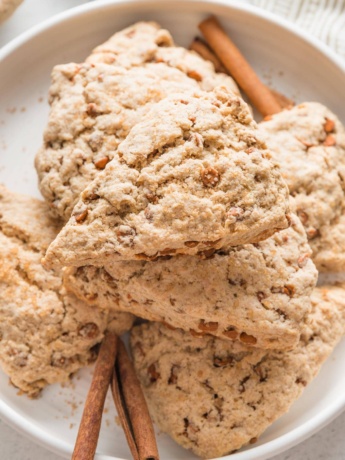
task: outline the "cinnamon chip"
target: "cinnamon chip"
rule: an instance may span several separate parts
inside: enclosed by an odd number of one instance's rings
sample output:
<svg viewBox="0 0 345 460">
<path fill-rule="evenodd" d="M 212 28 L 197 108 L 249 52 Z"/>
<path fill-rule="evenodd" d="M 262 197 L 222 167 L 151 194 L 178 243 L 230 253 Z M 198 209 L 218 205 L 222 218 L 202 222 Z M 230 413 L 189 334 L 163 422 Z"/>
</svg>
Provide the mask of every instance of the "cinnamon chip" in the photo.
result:
<svg viewBox="0 0 345 460">
<path fill-rule="evenodd" d="M 110 161 L 108 157 L 104 157 L 94 162 L 95 165 L 97 169 L 104 169 L 108 162 Z"/>
<path fill-rule="evenodd" d="M 333 135 L 329 134 L 328 134 L 324 142 L 323 141 L 323 145 L 328 146 L 332 146 L 336 145 L 336 141 Z"/>
<path fill-rule="evenodd" d="M 257 340 L 254 336 L 246 334 L 245 332 L 242 332 L 240 336 L 240 341 L 247 344 L 256 344 Z"/>
<path fill-rule="evenodd" d="M 224 331 L 223 332 L 222 334 L 226 337 L 232 340 L 236 340 L 238 336 L 238 332 L 236 330 L 232 329 Z"/>
<path fill-rule="evenodd" d="M 85 210 L 75 215 L 74 216 L 77 223 L 83 223 L 86 219 L 88 214 L 88 210 L 86 208 Z"/>
<path fill-rule="evenodd" d="M 218 322 L 206 322 L 203 320 L 201 320 L 198 326 L 198 328 L 204 332 L 213 332 L 217 330 L 218 328 Z"/>
<path fill-rule="evenodd" d="M 198 72 L 194 70 L 191 70 L 187 72 L 187 76 L 199 82 L 203 81 L 202 80 L 202 77 Z"/>
<path fill-rule="evenodd" d="M 334 132 L 335 126 L 335 122 L 333 120 L 326 118 L 326 120 L 323 126 L 326 133 L 330 133 Z"/>
</svg>

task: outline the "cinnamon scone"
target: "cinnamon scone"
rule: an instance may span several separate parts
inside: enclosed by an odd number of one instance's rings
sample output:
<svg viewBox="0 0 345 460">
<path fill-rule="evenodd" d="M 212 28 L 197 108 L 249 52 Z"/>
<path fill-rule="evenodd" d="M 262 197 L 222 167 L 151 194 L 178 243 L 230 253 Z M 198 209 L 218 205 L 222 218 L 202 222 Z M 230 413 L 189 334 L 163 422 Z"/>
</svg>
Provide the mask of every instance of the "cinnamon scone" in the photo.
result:
<svg viewBox="0 0 345 460">
<path fill-rule="evenodd" d="M 184 254 L 206 256 L 212 251 L 222 247 L 258 242 L 287 227 L 288 190 L 277 165 L 270 161 L 270 153 L 261 139 L 256 124 L 242 99 L 222 87 L 210 92 L 199 92 L 170 96 L 153 106 L 149 113 L 132 129 L 125 140 L 119 145 L 116 156 L 82 193 L 69 221 L 49 248 L 45 257 L 46 266 L 61 265 L 79 266 L 90 265 L 104 266 L 115 260 L 144 259 L 151 260 L 161 256 Z"/>
<path fill-rule="evenodd" d="M 167 433 L 178 443 L 203 458 L 216 458 L 230 453 L 255 440 L 277 419 L 289 410 L 294 401 L 301 395 L 304 389 L 317 374 L 320 368 L 344 333 L 345 315 L 345 287 L 328 287 L 316 288 L 312 296 L 312 311 L 296 348 L 290 351 L 279 351 L 254 349 L 236 342 L 232 343 L 212 337 L 196 338 L 181 330 L 172 330 L 159 323 L 147 323 L 134 328 L 131 333 L 131 345 L 135 368 L 142 385 L 151 415 L 161 431 Z"/>
<path fill-rule="evenodd" d="M 116 33 L 105 42 L 94 49 L 92 53 L 85 61 L 89 63 L 104 63 L 128 68 L 154 62 L 159 63 L 163 62 L 170 67 L 178 69 L 184 73 L 189 77 L 197 81 L 201 89 L 209 91 L 222 84 L 239 96 L 239 90 L 235 82 L 230 76 L 223 73 L 216 73 L 213 64 L 203 59 L 197 53 L 175 45 L 170 33 L 155 22 L 139 22 Z"/>
<path fill-rule="evenodd" d="M 42 194 L 51 207 L 53 215 L 68 220 L 81 192 L 114 155 L 118 145 L 127 135 L 131 127 L 137 123 L 153 104 L 170 94 L 183 93 L 200 87 L 208 91 L 221 84 L 239 95 L 239 91 L 232 78 L 224 74 L 217 74 L 212 65 L 196 54 L 179 47 L 175 47 L 170 34 L 155 23 L 141 22 L 115 34 L 105 43 L 96 48 L 91 56 L 86 60 L 87 64 L 69 64 L 57 66 L 53 69 L 49 100 L 51 107 L 48 124 L 45 130 L 43 146 L 37 154 L 35 163 Z"/>
<path fill-rule="evenodd" d="M 198 89 L 196 81 L 188 77 L 178 70 L 168 67 L 164 64 L 151 64 L 127 70 L 120 67 L 101 64 L 72 64 L 55 66 L 52 75 L 52 84 L 50 88 L 50 98 L 51 110 L 48 123 L 44 133 L 44 144 L 36 156 L 35 164 L 39 179 L 40 191 L 50 206 L 53 214 L 68 220 L 80 194 L 114 156 L 121 141 L 125 139 L 131 128 L 140 121 L 153 105 L 168 95 Z"/>
<path fill-rule="evenodd" d="M 291 227 L 258 244 L 239 246 L 216 252 L 208 260 L 190 256 L 177 256 L 169 260 L 116 262 L 103 268 L 89 266 L 66 269 L 64 277 L 65 287 L 83 301 L 91 304 L 96 301 L 99 306 L 130 312 L 140 317 L 154 321 L 161 321 L 174 327 L 181 328 L 195 336 L 212 335 L 228 340 L 237 340 L 261 348 L 289 349 L 296 345 L 310 308 L 310 296 L 317 279 L 317 272 L 310 258 L 311 253 L 302 224 L 297 217 L 291 215 Z"/>
<path fill-rule="evenodd" d="M 86 304 L 64 289 L 59 275 L 43 268 L 40 261 L 49 243 L 55 236 L 60 226 L 48 216 L 48 206 L 42 201 L 13 193 L 0 186 L 0 252 L 1 256 L 0 273 L 0 365 L 15 386 L 30 396 L 35 396 L 48 384 L 66 381 L 72 373 L 91 362 L 96 356 L 95 346 L 102 340 L 104 331 L 109 328 L 120 334 L 130 329 L 133 322 L 132 315 Z"/>
<path fill-rule="evenodd" d="M 289 110 L 284 111 L 259 124 L 259 130 L 263 134 L 275 160 L 280 164 L 283 176 L 296 203 L 297 213 L 305 227 L 313 253 L 313 258 L 319 271 L 345 271 L 345 259 L 338 253 L 345 248 L 345 236 L 341 217 L 345 211 L 345 131 L 343 126 L 335 115 L 324 106 L 318 103 L 303 103 Z"/>
</svg>

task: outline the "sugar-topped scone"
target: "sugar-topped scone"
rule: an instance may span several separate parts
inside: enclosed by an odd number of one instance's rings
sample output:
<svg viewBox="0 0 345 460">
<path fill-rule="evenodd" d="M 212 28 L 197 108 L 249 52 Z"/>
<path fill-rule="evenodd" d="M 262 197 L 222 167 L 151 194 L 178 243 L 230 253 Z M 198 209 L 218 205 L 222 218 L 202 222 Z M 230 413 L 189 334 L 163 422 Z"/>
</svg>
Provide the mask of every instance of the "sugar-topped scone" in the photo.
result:
<svg viewBox="0 0 345 460">
<path fill-rule="evenodd" d="M 204 260 L 194 256 L 177 256 L 169 260 L 116 262 L 104 269 L 90 266 L 66 269 L 64 279 L 66 288 L 88 304 L 94 302 L 106 308 L 116 308 L 153 321 L 161 321 L 174 327 L 183 329 L 197 336 L 209 334 L 228 340 L 237 340 L 261 348 L 289 349 L 297 344 L 310 306 L 310 296 L 317 279 L 317 272 L 310 258 L 311 252 L 303 227 L 298 218 L 292 214 L 291 227 L 256 245 L 244 245 L 210 254 L 210 258 Z"/>
<path fill-rule="evenodd" d="M 80 194 L 114 156 L 120 142 L 125 139 L 131 128 L 142 119 L 152 105 L 169 95 L 179 92 L 187 92 L 198 88 L 196 81 L 189 78 L 178 70 L 168 67 L 164 64 L 151 64 L 127 70 L 119 67 L 102 64 L 67 64 L 54 67 L 52 75 L 52 84 L 50 90 L 50 98 L 51 110 L 48 123 L 44 133 L 44 144 L 36 156 L 35 165 L 38 173 L 40 189 L 55 216 L 68 220 Z"/>
<path fill-rule="evenodd" d="M 279 167 L 270 161 L 270 153 L 261 138 L 247 106 L 241 99 L 221 87 L 212 92 L 170 96 L 153 106 L 149 113 L 133 128 L 117 150 L 117 155 L 84 191 L 73 211 L 72 217 L 49 248 L 45 258 L 46 266 L 69 265 L 75 266 L 90 265 L 104 266 L 115 260 L 144 259 L 151 260 L 160 256 L 183 254 L 208 255 L 211 250 L 227 246 L 258 242 L 287 227 L 288 190 L 280 174 Z"/>
<path fill-rule="evenodd" d="M 129 68 L 135 66 L 140 66 L 147 63 L 164 63 L 168 66 L 178 69 L 197 82 L 203 90 L 209 91 L 221 84 L 227 86 L 228 89 L 239 95 L 239 90 L 235 82 L 230 76 L 223 73 L 216 73 L 213 64 L 200 57 L 197 53 L 175 45 L 170 33 L 154 22 L 139 22 L 131 26 L 114 34 L 109 40 L 95 48 L 92 53 L 86 60 L 86 62 L 93 63 L 104 63 Z"/>
<path fill-rule="evenodd" d="M 131 335 L 131 345 L 135 367 L 147 400 L 151 415 L 161 431 L 168 433 L 178 443 L 203 458 L 213 458 L 228 454 L 257 439 L 274 421 L 287 412 L 293 403 L 302 393 L 304 389 L 317 374 L 321 366 L 343 335 L 345 320 L 345 287 L 316 288 L 312 296 L 312 312 L 297 347 L 291 351 L 279 351 L 254 349 L 239 343 L 231 343 L 215 338 L 196 338 L 180 330 L 172 330 L 159 323 L 149 323 L 133 328 Z"/>
<path fill-rule="evenodd" d="M 15 386 L 30 396 L 36 396 L 47 384 L 66 381 L 70 375 L 93 360 L 97 356 L 94 347 L 102 340 L 104 331 L 110 328 L 119 334 L 129 330 L 133 322 L 133 316 L 127 313 L 121 313 L 83 303 L 63 288 L 60 276 L 43 268 L 40 261 L 49 243 L 55 236 L 60 226 L 49 217 L 47 204 L 35 199 L 13 193 L 0 186 L 0 252 L 1 256 L 0 273 L 0 365 Z"/>
<path fill-rule="evenodd" d="M 324 106 L 318 103 L 304 103 L 275 115 L 269 120 L 259 124 L 259 130 L 263 134 L 275 160 L 280 164 L 283 176 L 296 203 L 297 213 L 305 227 L 313 253 L 313 258 L 319 271 L 345 271 L 345 259 L 337 252 L 345 248 L 345 235 L 343 231 L 343 226 L 339 221 L 345 210 L 345 132 L 344 128 L 336 116 Z"/>
</svg>

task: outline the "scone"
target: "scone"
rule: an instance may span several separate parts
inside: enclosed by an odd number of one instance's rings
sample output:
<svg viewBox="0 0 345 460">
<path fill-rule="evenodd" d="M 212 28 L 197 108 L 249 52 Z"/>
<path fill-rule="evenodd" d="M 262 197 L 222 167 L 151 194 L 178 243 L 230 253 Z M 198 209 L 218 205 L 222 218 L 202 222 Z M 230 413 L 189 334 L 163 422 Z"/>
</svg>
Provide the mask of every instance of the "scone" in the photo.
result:
<svg viewBox="0 0 345 460">
<path fill-rule="evenodd" d="M 213 335 L 228 340 L 237 340 L 261 348 L 289 349 L 297 344 L 310 306 L 310 296 L 317 280 L 317 272 L 310 258 L 311 253 L 302 224 L 296 216 L 291 216 L 291 227 L 256 245 L 245 245 L 216 252 L 205 260 L 191 256 L 177 256 L 169 260 L 116 262 L 104 269 L 90 266 L 66 269 L 64 279 L 66 288 L 86 303 L 96 302 L 106 308 L 115 308 L 152 321 L 160 321 L 189 332 L 194 336 Z"/>
<path fill-rule="evenodd" d="M 83 266 L 89 264 L 103 267 L 115 260 L 143 259 L 151 260 L 161 256 L 183 254 L 207 256 L 211 250 L 264 240 L 280 229 L 287 227 L 288 189 L 280 174 L 279 167 L 270 161 L 270 153 L 260 136 L 246 104 L 238 97 L 221 87 L 213 91 L 171 96 L 153 106 L 149 113 L 132 129 L 125 140 L 119 145 L 116 156 L 82 193 L 69 221 L 48 249 L 45 259 L 46 266 L 61 265 Z"/>
<path fill-rule="evenodd" d="M 15 386 L 30 396 L 35 396 L 48 384 L 66 381 L 70 375 L 93 360 L 96 356 L 95 346 L 102 340 L 104 331 L 109 328 L 120 334 L 130 329 L 133 322 L 132 315 L 85 304 L 69 293 L 63 288 L 60 276 L 43 268 L 40 261 L 50 241 L 56 236 L 59 226 L 49 218 L 47 204 L 38 200 L 13 193 L 0 186 L 0 252 L 1 256 L 0 273 L 0 365 Z"/>
<path fill-rule="evenodd" d="M 179 47 L 175 47 L 170 34 L 155 23 L 140 22 L 116 34 L 105 43 L 96 48 L 87 60 L 87 64 L 69 64 L 56 66 L 52 73 L 52 84 L 50 90 L 50 101 L 51 109 L 47 126 L 45 130 L 43 145 L 37 154 L 35 164 L 39 179 L 40 189 L 46 201 L 50 204 L 53 215 L 68 220 L 80 193 L 115 154 L 119 143 L 126 137 L 129 131 L 142 117 L 152 105 L 170 94 L 183 93 L 200 88 L 208 91 L 221 84 L 239 95 L 239 91 L 233 80 L 225 74 L 217 74 L 211 64 L 205 61 L 196 54 Z"/>
<path fill-rule="evenodd" d="M 162 64 L 150 64 L 128 70 L 103 64 L 68 64 L 54 67 L 52 75 L 52 84 L 50 90 L 50 98 L 51 110 L 48 123 L 44 133 L 44 144 L 36 156 L 35 164 L 39 179 L 40 190 L 51 208 L 53 215 L 68 220 L 80 194 L 114 156 L 121 141 L 125 139 L 131 128 L 142 119 L 152 105 L 169 95 L 179 92 L 187 92 L 198 88 L 196 81 L 189 78 L 179 71 Z"/>
<path fill-rule="evenodd" d="M 170 33 L 155 22 L 139 22 L 116 33 L 108 40 L 94 49 L 92 53 L 85 61 L 89 63 L 104 63 L 128 68 L 154 62 L 159 63 L 164 63 L 170 67 L 178 69 L 184 73 L 189 77 L 197 81 L 201 89 L 209 91 L 222 84 L 239 96 L 239 90 L 235 82 L 230 76 L 223 73 L 216 73 L 213 64 L 200 57 L 197 53 L 175 45 Z"/>
<path fill-rule="evenodd" d="M 152 62 L 155 58 L 158 49 L 162 47 L 171 47 L 175 45 L 172 37 L 168 30 L 162 28 L 158 23 L 151 21 L 140 21 L 114 34 L 105 42 L 95 48 L 86 60 L 87 63 L 101 63 L 128 68 L 135 66 L 139 66 L 145 63 Z"/>
<path fill-rule="evenodd" d="M 259 130 L 263 134 L 275 160 L 280 164 L 283 176 L 295 201 L 297 208 L 297 213 L 305 227 L 313 253 L 313 259 L 319 271 L 345 271 L 345 260 L 339 251 L 345 249 L 345 235 L 343 231 L 343 224 L 339 222 L 345 211 L 345 132 L 344 128 L 336 116 L 320 103 L 304 103 L 275 115 L 269 120 L 259 124 Z"/>
<path fill-rule="evenodd" d="M 242 344 L 228 342 L 214 338 L 194 338 L 189 334 L 180 330 L 171 330 L 159 323 L 149 323 L 133 328 L 131 335 L 131 345 L 135 367 L 143 388 L 150 412 L 159 429 L 167 433 L 178 443 L 203 458 L 213 458 L 228 454 L 257 439 L 267 427 L 286 412 L 318 372 L 322 365 L 344 333 L 345 313 L 345 287 L 316 288 L 312 296 L 312 312 L 297 347 L 291 351 L 270 351 L 250 348 Z"/>
</svg>

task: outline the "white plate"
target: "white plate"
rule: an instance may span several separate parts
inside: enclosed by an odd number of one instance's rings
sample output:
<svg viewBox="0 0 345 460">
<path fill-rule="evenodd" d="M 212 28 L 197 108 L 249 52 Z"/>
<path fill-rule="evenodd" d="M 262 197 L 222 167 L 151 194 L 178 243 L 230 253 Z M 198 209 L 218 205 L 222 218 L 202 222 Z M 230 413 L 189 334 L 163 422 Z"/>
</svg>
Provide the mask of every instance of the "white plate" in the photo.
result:
<svg viewBox="0 0 345 460">
<path fill-rule="evenodd" d="M 156 20 L 169 29 L 178 43 L 187 46 L 196 33 L 198 22 L 209 13 L 218 15 L 244 53 L 264 80 L 297 101 L 316 100 L 325 104 L 345 122 L 344 90 L 345 86 L 345 69 L 332 52 L 320 43 L 307 37 L 277 17 L 245 5 L 224 0 L 194 1 L 166 1 L 162 2 L 144 1 L 98 1 L 66 12 L 34 28 L 9 44 L 0 53 L 0 180 L 14 190 L 39 196 L 33 164 L 34 155 L 41 143 L 42 131 L 47 120 L 48 108 L 46 98 L 51 67 L 55 64 L 71 61 L 81 61 L 93 47 L 104 40 L 114 32 L 138 20 Z M 54 386 L 47 389 L 38 401 L 30 401 L 25 396 L 17 397 L 15 389 L 9 386 L 7 377 L 0 372 L 0 416 L 11 425 L 47 448 L 69 459 L 72 451 L 83 403 L 90 379 L 90 370 L 83 370 L 74 381 L 73 387 L 65 388 Z M 295 445 L 321 428 L 339 414 L 345 408 L 345 340 L 334 352 L 315 381 L 307 388 L 301 399 L 294 404 L 290 412 L 279 420 L 263 434 L 258 443 L 232 455 L 231 460 L 265 459 Z M 122 431 L 115 423 L 115 412 L 109 399 L 98 447 L 97 460 L 129 459 L 130 455 Z M 165 435 L 159 433 L 158 440 L 162 460 L 192 459 L 196 458 L 178 446 Z"/>
</svg>

